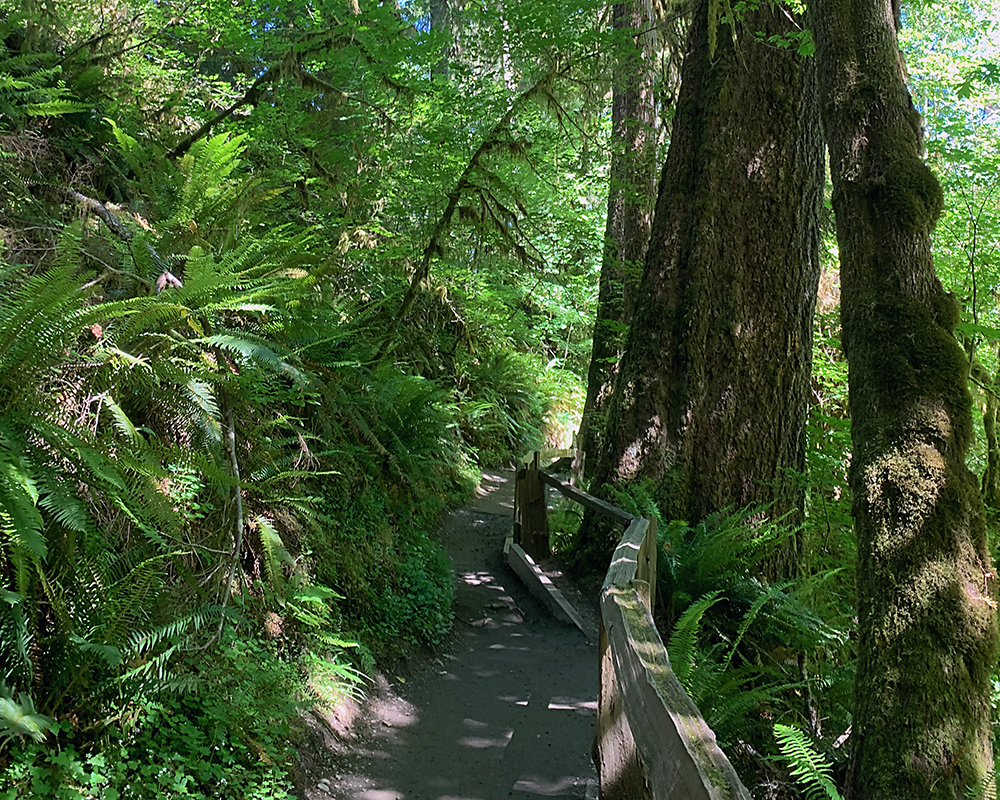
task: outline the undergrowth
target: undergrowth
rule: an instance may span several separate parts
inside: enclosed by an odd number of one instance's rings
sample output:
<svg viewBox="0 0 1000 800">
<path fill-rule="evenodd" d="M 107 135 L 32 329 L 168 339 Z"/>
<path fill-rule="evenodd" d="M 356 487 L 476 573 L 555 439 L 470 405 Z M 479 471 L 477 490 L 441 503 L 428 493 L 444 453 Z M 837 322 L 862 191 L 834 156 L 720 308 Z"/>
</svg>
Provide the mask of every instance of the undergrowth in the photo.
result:
<svg viewBox="0 0 1000 800">
<path fill-rule="evenodd" d="M 324 263 L 322 234 L 316 227 L 262 223 L 278 191 L 245 174 L 245 140 L 225 133 L 200 139 L 176 163 L 113 124 L 104 123 L 103 137 L 117 169 L 121 207 L 84 198 L 86 214 L 66 206 L 64 193 L 24 202 L 19 213 L 69 217 L 45 222 L 57 232 L 49 261 L 0 267 L 0 681 L 0 798 L 290 797 L 301 715 L 312 705 L 332 705 L 361 692 L 375 666 L 440 643 L 451 627 L 453 588 L 449 562 L 432 533 L 443 511 L 468 499 L 479 479 L 479 464 L 502 462 L 544 440 L 543 422 L 567 381 L 536 356 L 481 349 L 465 357 L 458 377 L 422 373 L 413 361 L 375 359 L 385 314 L 337 291 L 343 280 Z"/>
</svg>

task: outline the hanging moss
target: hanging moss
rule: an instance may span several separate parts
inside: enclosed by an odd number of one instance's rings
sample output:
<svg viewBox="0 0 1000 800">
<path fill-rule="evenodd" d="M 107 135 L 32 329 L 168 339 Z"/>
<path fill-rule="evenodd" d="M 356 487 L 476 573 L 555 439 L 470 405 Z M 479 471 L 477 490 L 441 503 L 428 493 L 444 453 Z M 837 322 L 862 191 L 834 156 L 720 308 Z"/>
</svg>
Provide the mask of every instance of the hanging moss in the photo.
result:
<svg viewBox="0 0 1000 800">
<path fill-rule="evenodd" d="M 708 5 L 708 31 L 709 53 L 709 59 L 714 59 L 717 43 L 717 31 L 720 19 L 721 8 L 719 0 L 709 0 Z"/>
</svg>

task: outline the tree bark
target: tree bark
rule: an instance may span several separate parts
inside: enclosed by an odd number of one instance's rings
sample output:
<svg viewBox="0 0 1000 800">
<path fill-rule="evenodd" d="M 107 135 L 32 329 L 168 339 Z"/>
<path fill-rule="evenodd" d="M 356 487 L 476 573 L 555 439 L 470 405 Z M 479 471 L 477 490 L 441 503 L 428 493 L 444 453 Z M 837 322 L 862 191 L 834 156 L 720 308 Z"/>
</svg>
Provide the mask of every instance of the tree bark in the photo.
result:
<svg viewBox="0 0 1000 800">
<path fill-rule="evenodd" d="M 1000 409 L 998 398 L 1000 391 L 1000 369 L 994 377 L 983 370 L 983 390 L 986 396 L 983 411 L 984 436 L 987 450 L 987 464 L 982 481 L 982 492 L 985 505 L 992 509 L 1000 509 L 1000 439 L 997 432 L 998 413 Z"/>
<path fill-rule="evenodd" d="M 858 651 L 849 794 L 853 798 L 963 798 L 968 790 L 978 791 L 992 764 L 990 718 L 990 676 L 995 663 L 997 633 L 994 582 L 979 487 L 964 462 L 972 435 L 972 406 L 967 387 L 968 359 L 952 334 L 959 310 L 937 280 L 930 251 L 930 233 L 943 204 L 938 180 L 922 160 L 921 121 L 908 96 L 890 0 L 817 0 L 813 8 L 824 121 L 829 146 L 840 257 L 843 345 L 848 361 L 853 450 L 850 474 L 858 549 Z"/>
<path fill-rule="evenodd" d="M 443 48 L 440 61 L 431 70 L 433 75 L 449 76 L 451 60 L 460 54 L 459 37 L 460 21 L 462 5 L 458 0 L 430 0 L 430 25 L 432 30 L 445 32 L 450 40 L 448 45 Z"/>
<path fill-rule="evenodd" d="M 633 33 L 631 43 L 624 43 L 613 73 L 613 89 L 610 181 L 606 229 L 587 393 L 579 435 L 580 448 L 585 452 L 585 475 L 592 476 L 599 455 L 606 409 L 612 390 L 634 305 L 634 295 L 641 275 L 651 228 L 656 186 L 656 101 L 653 93 L 656 76 L 656 39 L 648 0 L 623 0 L 612 7 L 614 31 Z"/>
<path fill-rule="evenodd" d="M 695 9 L 667 161 L 663 171 L 650 244 L 629 338 L 609 415 L 606 447 L 595 474 L 595 487 L 650 480 L 661 511 L 669 517 L 695 521 L 718 509 L 769 502 L 771 516 L 800 515 L 805 498 L 797 473 L 803 471 L 813 318 L 819 271 L 818 249 L 823 160 L 814 71 L 811 60 L 757 41 L 749 31 L 773 35 L 793 31 L 793 23 L 783 9 L 766 6 L 747 12 L 736 43 L 728 25 L 717 28 L 714 58 L 710 54 L 709 0 L 699 0 Z M 614 539 L 590 516 L 581 527 L 578 546 L 584 559 L 608 555 Z M 768 569 L 780 575 L 794 571 L 795 554 L 792 548 Z"/>
</svg>

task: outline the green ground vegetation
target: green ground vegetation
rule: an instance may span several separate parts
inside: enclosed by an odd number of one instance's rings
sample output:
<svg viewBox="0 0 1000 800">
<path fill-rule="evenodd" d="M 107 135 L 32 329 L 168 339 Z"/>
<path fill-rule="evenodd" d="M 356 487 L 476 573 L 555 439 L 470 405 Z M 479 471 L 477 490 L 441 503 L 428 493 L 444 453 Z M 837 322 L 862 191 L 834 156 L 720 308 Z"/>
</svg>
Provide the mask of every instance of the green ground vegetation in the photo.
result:
<svg viewBox="0 0 1000 800">
<path fill-rule="evenodd" d="M 459 27 L 439 29 L 425 6 L 384 4 L 150 3 L 112 3 L 0 3 L 0 610 L 0 797 L 285 797 L 293 793 L 301 712 L 362 691 L 373 668 L 438 644 L 451 627 L 452 576 L 434 531 L 442 511 L 469 498 L 483 466 L 498 466 L 571 430 L 582 390 L 606 191 L 600 9 L 587 3 L 554 17 L 525 4 L 470 11 Z"/>
</svg>

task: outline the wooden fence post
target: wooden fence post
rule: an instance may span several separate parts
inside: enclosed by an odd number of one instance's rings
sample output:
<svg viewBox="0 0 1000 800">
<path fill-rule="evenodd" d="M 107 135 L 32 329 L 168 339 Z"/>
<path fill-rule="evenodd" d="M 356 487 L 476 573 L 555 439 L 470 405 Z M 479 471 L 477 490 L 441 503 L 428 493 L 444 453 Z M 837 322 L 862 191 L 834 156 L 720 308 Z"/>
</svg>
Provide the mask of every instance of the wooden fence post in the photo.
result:
<svg viewBox="0 0 1000 800">
<path fill-rule="evenodd" d="M 550 555 L 548 522 L 547 517 L 546 488 L 541 479 L 539 462 L 540 454 L 536 451 L 531 462 L 526 469 L 519 496 L 521 543 L 525 551 L 533 558 L 544 558 Z"/>
<path fill-rule="evenodd" d="M 653 616 L 656 603 L 656 574 L 658 546 L 657 541 L 657 523 L 655 517 L 648 517 L 649 525 L 641 545 L 637 559 L 638 563 L 636 575 L 637 580 L 644 581 L 647 585 L 642 594 L 644 603 L 652 616 Z"/>
<path fill-rule="evenodd" d="M 574 433 L 572 445 L 573 451 L 570 475 L 570 486 L 579 487 L 583 485 L 583 479 L 585 464 L 585 455 L 580 446 L 577 433 Z"/>
<path fill-rule="evenodd" d="M 518 465 L 515 469 L 514 496 L 513 542 L 523 547 L 522 530 L 522 504 L 523 488 L 526 472 L 526 468 L 522 465 Z"/>
</svg>

